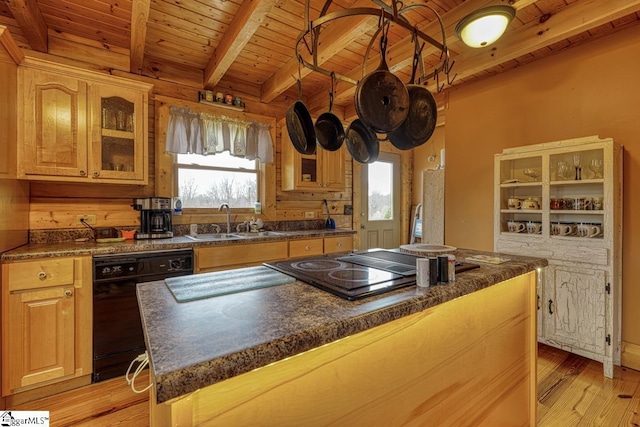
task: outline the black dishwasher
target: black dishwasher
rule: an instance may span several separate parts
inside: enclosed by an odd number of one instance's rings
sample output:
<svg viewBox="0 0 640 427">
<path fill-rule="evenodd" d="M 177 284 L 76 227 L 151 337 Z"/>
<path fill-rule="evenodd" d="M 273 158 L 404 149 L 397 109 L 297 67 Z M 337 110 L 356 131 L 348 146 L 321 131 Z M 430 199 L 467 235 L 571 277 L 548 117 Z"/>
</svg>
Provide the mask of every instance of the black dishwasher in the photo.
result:
<svg viewBox="0 0 640 427">
<path fill-rule="evenodd" d="M 159 251 L 105 255 L 97 255 L 93 257 L 93 383 L 124 375 L 131 361 L 146 350 L 136 295 L 136 283 L 159 281 L 167 278 L 193 274 L 193 251 L 189 249 L 183 250 Z"/>
</svg>

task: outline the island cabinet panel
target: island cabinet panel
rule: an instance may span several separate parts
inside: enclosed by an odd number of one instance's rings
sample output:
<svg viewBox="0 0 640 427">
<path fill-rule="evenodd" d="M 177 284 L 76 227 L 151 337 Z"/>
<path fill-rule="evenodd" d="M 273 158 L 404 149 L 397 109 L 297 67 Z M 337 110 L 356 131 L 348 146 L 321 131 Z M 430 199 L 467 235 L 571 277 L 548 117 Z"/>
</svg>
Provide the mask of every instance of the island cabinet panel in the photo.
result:
<svg viewBox="0 0 640 427">
<path fill-rule="evenodd" d="M 264 262 L 278 260 L 287 258 L 288 252 L 288 243 L 284 241 L 270 242 L 239 245 L 220 246 L 195 249 L 196 265 L 196 273 L 201 273 L 236 267 L 258 265 Z"/>
<path fill-rule="evenodd" d="M 30 261 L 9 262 L 2 265 L 2 395 L 6 396 L 28 391 L 43 386 L 48 386 L 61 381 L 87 376 L 91 373 L 91 311 L 92 299 L 91 276 L 91 257 L 75 257 Z"/>
<path fill-rule="evenodd" d="M 495 156 L 494 179 L 494 248 L 496 252 L 543 257 L 550 261 L 538 287 L 539 313 L 538 341 L 602 362 L 605 376 L 612 378 L 614 365 L 619 365 L 621 358 L 621 334 L 620 323 L 622 271 L 622 147 L 609 138 L 605 139 L 592 136 L 581 138 L 510 148 Z"/>
<path fill-rule="evenodd" d="M 536 425 L 536 407 L 535 272 L 531 272 L 444 303 L 238 376 L 157 405 L 153 387 L 150 399 L 151 426 L 256 425 L 293 426 L 431 425 L 436 426 L 473 426 Z"/>
</svg>

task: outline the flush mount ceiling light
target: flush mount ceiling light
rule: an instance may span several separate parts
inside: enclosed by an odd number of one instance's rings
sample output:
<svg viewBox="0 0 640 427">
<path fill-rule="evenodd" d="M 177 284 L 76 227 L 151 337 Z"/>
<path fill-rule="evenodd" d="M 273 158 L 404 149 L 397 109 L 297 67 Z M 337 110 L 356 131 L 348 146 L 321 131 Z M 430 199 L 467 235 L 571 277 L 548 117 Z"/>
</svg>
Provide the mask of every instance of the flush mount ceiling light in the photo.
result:
<svg viewBox="0 0 640 427">
<path fill-rule="evenodd" d="M 513 7 L 504 5 L 497 5 L 480 9 L 464 17 L 457 25 L 455 29 L 456 35 L 467 45 L 471 47 L 478 48 L 490 45 L 501 37 L 509 23 L 515 16 L 516 11 Z"/>
</svg>

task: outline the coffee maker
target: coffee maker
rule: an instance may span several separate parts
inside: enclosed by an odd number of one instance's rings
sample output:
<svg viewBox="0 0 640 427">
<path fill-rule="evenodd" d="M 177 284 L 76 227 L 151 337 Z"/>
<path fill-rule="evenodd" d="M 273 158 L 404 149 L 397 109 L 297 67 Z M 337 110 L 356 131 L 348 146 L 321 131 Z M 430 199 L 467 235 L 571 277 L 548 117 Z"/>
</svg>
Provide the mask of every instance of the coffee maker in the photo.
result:
<svg viewBox="0 0 640 427">
<path fill-rule="evenodd" d="M 136 233 L 135 238 L 136 239 L 173 238 L 172 225 L 172 209 L 171 198 L 155 197 L 139 198 L 134 199 L 133 206 L 134 210 L 140 211 L 140 232 Z"/>
</svg>

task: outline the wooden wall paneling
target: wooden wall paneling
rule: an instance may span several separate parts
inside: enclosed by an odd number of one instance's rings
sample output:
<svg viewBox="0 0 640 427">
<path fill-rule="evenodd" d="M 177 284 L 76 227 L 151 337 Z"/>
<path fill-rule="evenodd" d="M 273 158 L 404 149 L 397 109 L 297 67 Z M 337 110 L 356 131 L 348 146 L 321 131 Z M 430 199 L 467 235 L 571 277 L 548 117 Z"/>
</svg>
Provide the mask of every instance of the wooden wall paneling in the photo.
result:
<svg viewBox="0 0 640 427">
<path fill-rule="evenodd" d="M 6 27 L 0 26 L 0 99 L 2 103 L 0 110 L 0 160 L 0 252 L 2 252 L 27 243 L 29 200 L 29 183 L 16 180 L 17 138 L 17 62 L 21 61 L 23 57 L 22 52 Z"/>
<path fill-rule="evenodd" d="M 139 224 L 139 213 L 131 207 L 132 199 L 128 198 L 116 199 L 106 199 L 102 197 L 92 198 L 45 198 L 32 196 L 29 218 L 30 230 L 78 228 L 84 227 L 76 221 L 76 215 L 96 215 L 97 222 L 94 227 L 129 226 Z"/>
</svg>

